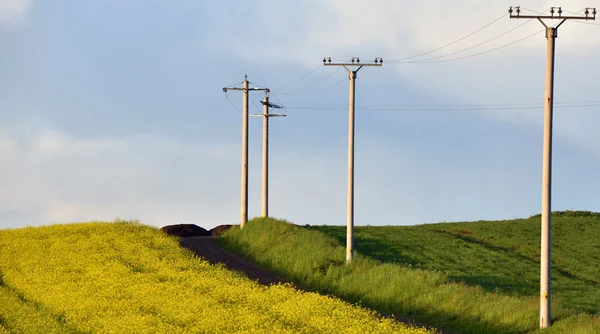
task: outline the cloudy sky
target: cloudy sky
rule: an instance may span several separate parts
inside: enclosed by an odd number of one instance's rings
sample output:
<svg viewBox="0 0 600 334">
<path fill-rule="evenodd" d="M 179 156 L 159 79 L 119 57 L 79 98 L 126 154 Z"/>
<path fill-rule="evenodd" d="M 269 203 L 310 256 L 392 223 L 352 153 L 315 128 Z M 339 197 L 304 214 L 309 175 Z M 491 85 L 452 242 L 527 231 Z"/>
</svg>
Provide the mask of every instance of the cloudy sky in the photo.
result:
<svg viewBox="0 0 600 334">
<path fill-rule="evenodd" d="M 448 4 L 433 0 L 413 1 L 304 0 L 206 1 L 181 0 L 78 1 L 0 0 L 0 228 L 91 220 L 134 219 L 156 226 L 190 222 L 208 228 L 221 224 L 238 223 L 240 203 L 241 92 L 225 95 L 221 88 L 242 82 L 245 73 L 252 85 L 272 88 L 272 99 L 285 105 L 288 117 L 271 119 L 271 215 L 301 224 L 343 225 L 346 221 L 347 125 L 348 81 L 345 69 L 321 66 L 324 55 L 339 60 L 384 58 L 383 68 L 362 68 L 356 83 L 356 225 L 408 225 L 437 222 L 524 217 L 541 211 L 542 133 L 546 43 L 540 22 L 508 19 L 507 8 L 515 4 L 540 13 L 556 3 L 528 0 L 520 2 L 458 0 Z M 576 209 L 600 211 L 600 91 L 597 83 L 600 25 L 569 21 L 561 26 L 556 48 L 553 201 L 553 210 Z M 249 217 L 260 215 L 262 119 L 250 118 Z M 569 0 L 565 9 L 576 13 L 588 6 L 600 7 L 600 0 Z M 259 112 L 261 93 L 251 92 L 250 113 Z M 493 22 L 489 27 L 444 48 L 439 48 L 468 35 Z"/>
</svg>

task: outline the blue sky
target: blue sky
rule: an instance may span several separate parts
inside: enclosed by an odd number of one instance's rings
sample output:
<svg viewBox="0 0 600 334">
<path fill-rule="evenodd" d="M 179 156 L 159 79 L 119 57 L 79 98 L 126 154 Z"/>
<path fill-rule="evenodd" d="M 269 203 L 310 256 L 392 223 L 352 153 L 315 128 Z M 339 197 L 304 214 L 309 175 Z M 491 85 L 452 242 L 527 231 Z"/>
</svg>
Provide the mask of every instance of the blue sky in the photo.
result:
<svg viewBox="0 0 600 334">
<path fill-rule="evenodd" d="M 319 66 L 324 55 L 345 60 L 357 55 L 363 61 L 383 57 L 382 68 L 364 68 L 358 73 L 356 97 L 356 225 L 407 225 L 447 221 L 515 218 L 541 212 L 542 109 L 506 109 L 507 104 L 543 105 L 546 43 L 540 22 L 503 18 L 469 38 L 415 60 L 442 56 L 475 46 L 522 24 L 519 28 L 472 49 L 440 59 L 450 59 L 490 50 L 535 34 L 524 41 L 479 56 L 437 63 L 392 63 L 396 60 L 433 50 L 470 33 L 504 15 L 513 3 L 460 0 L 449 5 L 433 1 L 257 1 L 240 3 L 207 1 L 69 1 L 3 0 L 0 9 L 0 228 L 129 217 L 156 226 L 191 222 L 207 228 L 238 222 L 241 138 L 241 93 L 230 92 L 228 101 L 221 88 L 242 81 L 245 73 L 253 84 L 269 87 L 287 110 L 288 117 L 271 119 L 271 215 L 302 224 L 346 224 L 347 109 L 348 89 L 345 70 Z M 553 210 L 576 209 L 600 211 L 600 135 L 595 128 L 600 120 L 600 96 L 597 83 L 600 26 L 569 22 L 560 27 L 556 51 L 555 98 L 557 102 L 596 101 L 586 108 L 555 108 L 553 191 Z M 250 218 L 260 214 L 261 118 L 250 118 Z M 588 6 L 600 7 L 600 1 L 576 1 L 563 8 L 576 12 Z M 525 8 L 542 11 L 555 4 L 532 0 L 520 3 Z M 251 93 L 250 112 L 258 112 L 260 93 Z M 443 110 L 417 110 L 423 105 L 436 106 Z M 379 110 L 384 106 L 405 109 L 413 110 Z M 476 105 L 501 105 L 476 109 Z"/>
</svg>

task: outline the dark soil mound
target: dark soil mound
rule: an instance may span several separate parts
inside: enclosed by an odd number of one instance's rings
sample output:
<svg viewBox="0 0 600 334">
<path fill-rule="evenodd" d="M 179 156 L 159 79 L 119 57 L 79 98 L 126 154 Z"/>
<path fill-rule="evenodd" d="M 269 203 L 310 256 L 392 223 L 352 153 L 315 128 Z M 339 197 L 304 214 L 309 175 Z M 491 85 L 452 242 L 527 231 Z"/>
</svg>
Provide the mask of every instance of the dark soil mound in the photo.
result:
<svg viewBox="0 0 600 334">
<path fill-rule="evenodd" d="M 203 228 L 193 224 L 179 224 L 177 225 L 170 225 L 162 227 L 161 230 L 167 234 L 170 235 L 181 237 L 207 236 L 212 236 L 211 232 L 210 232 Z"/>
<path fill-rule="evenodd" d="M 217 236 L 221 234 L 230 229 L 233 225 L 219 225 L 210 230 L 211 234 L 215 236 Z"/>
</svg>

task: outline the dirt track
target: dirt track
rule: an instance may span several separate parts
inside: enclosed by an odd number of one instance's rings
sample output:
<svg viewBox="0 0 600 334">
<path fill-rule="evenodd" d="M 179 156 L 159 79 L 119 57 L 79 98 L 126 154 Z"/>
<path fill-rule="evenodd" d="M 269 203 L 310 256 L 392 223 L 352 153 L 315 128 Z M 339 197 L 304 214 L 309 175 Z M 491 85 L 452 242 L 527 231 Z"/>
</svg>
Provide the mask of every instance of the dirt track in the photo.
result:
<svg viewBox="0 0 600 334">
<path fill-rule="evenodd" d="M 281 282 L 285 282 L 282 278 L 236 255 L 225 250 L 213 240 L 216 237 L 204 237 L 199 236 L 195 237 L 189 237 L 181 238 L 180 242 L 181 246 L 193 251 L 199 256 L 212 263 L 223 263 L 230 269 L 240 271 L 246 274 L 251 280 L 258 280 L 259 283 L 266 285 Z"/>
</svg>

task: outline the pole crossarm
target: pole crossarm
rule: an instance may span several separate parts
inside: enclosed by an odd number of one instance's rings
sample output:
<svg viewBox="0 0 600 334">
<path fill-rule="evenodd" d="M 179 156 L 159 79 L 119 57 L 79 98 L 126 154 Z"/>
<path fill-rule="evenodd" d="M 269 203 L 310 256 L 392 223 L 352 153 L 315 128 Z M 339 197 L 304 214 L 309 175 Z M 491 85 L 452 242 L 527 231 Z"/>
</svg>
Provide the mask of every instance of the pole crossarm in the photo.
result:
<svg viewBox="0 0 600 334">
<path fill-rule="evenodd" d="M 235 87 L 229 88 L 225 87 L 224 86 L 223 91 L 226 92 L 229 90 L 242 91 L 246 90 L 247 91 L 263 91 L 270 92 L 270 89 L 268 88 L 251 88 Z"/>
<path fill-rule="evenodd" d="M 520 15 L 521 10 L 519 5 L 513 8 L 512 5 L 509 9 L 510 18 L 533 19 L 561 19 L 565 20 L 569 19 L 582 20 L 595 20 L 597 12 L 595 8 L 586 8 L 584 11 L 585 16 L 579 16 L 575 15 L 569 16 L 563 16 L 562 13 L 563 12 L 561 7 L 551 7 L 550 10 L 551 15 Z M 516 15 L 512 13 L 516 11 Z M 590 16 L 591 13 L 594 16 Z M 556 13 L 559 15 L 554 15 Z"/>
<path fill-rule="evenodd" d="M 266 115 L 262 114 L 249 114 L 249 116 L 256 117 L 266 117 L 264 116 L 271 117 L 287 117 L 287 115 L 283 114 L 270 114 Z"/>
<path fill-rule="evenodd" d="M 357 57 L 352 57 L 351 62 L 345 63 L 332 63 L 331 61 L 331 57 L 327 58 L 323 58 L 323 62 L 324 66 L 343 66 L 347 70 L 350 72 L 356 72 L 365 66 L 374 66 L 381 67 L 383 63 L 383 59 L 381 58 L 375 58 L 374 62 L 372 63 L 360 63 L 360 59 Z M 359 68 L 355 70 L 354 71 L 349 69 L 348 67 L 350 67 L 354 66 Z"/>
</svg>

